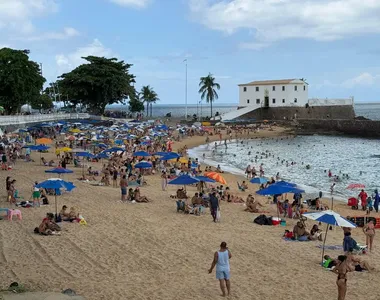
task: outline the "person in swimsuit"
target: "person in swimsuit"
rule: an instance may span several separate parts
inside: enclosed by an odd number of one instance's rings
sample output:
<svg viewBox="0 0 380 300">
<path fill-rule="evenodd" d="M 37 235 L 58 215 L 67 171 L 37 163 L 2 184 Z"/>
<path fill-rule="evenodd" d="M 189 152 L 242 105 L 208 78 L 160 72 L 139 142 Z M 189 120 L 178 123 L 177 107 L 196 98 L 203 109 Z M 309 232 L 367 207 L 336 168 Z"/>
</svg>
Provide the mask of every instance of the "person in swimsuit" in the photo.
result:
<svg viewBox="0 0 380 300">
<path fill-rule="evenodd" d="M 372 252 L 372 248 L 375 235 L 375 226 L 372 220 L 371 220 L 363 227 L 363 231 L 366 236 L 366 244 L 370 252 Z"/>
<path fill-rule="evenodd" d="M 336 283 L 337 283 L 338 291 L 338 300 L 344 300 L 346 295 L 347 289 L 347 273 L 350 272 L 354 271 L 354 270 L 347 261 L 347 256 L 341 255 L 339 255 L 337 261 L 337 265 L 334 269 L 333 272 L 337 274 L 338 276 Z"/>
<path fill-rule="evenodd" d="M 119 184 L 121 189 L 121 201 L 124 202 L 126 201 L 127 192 L 128 182 L 126 178 L 126 175 L 123 175 L 121 179 Z"/>
</svg>

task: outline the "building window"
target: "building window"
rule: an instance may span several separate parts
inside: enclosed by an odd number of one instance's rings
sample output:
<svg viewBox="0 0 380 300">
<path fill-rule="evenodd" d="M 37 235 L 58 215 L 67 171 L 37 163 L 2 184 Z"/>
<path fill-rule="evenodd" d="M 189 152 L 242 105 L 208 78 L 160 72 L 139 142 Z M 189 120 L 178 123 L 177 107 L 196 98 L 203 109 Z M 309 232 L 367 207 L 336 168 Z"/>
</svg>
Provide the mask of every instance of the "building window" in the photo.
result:
<svg viewBox="0 0 380 300">
<path fill-rule="evenodd" d="M 297 98 L 294 98 L 294 103 L 297 103 Z"/>
<path fill-rule="evenodd" d="M 282 103 L 285 103 L 285 99 L 282 99 Z"/>
<path fill-rule="evenodd" d="M 275 91 L 275 86 L 272 86 L 272 91 Z"/>
<path fill-rule="evenodd" d="M 243 87 L 243 91 L 246 92 L 247 91 L 247 87 Z"/>
<path fill-rule="evenodd" d="M 259 92 L 259 87 L 256 87 L 256 92 Z"/>
<path fill-rule="evenodd" d="M 274 97 L 272 100 L 273 105 L 274 104 L 276 103 L 276 99 Z"/>
<path fill-rule="evenodd" d="M 304 92 L 306 90 L 306 86 L 305 85 L 303 86 Z"/>
<path fill-rule="evenodd" d="M 260 102 L 260 99 L 256 99 L 256 104 L 260 104 L 261 100 Z"/>
<path fill-rule="evenodd" d="M 294 86 L 294 90 L 297 91 L 297 86 Z"/>
<path fill-rule="evenodd" d="M 247 104 L 251 103 L 250 102 L 249 98 L 248 100 L 247 98 Z"/>
<path fill-rule="evenodd" d="M 282 86 L 282 91 L 285 91 L 285 86 Z"/>
</svg>

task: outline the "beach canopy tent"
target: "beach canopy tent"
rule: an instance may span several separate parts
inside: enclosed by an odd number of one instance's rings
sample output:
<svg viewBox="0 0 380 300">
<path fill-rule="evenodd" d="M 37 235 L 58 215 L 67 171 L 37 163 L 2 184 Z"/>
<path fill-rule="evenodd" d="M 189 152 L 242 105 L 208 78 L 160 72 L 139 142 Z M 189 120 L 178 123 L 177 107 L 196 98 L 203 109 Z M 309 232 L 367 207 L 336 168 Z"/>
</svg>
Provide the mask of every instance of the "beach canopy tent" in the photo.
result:
<svg viewBox="0 0 380 300">
<path fill-rule="evenodd" d="M 337 213 L 331 210 L 324 210 L 326 211 L 312 212 L 308 213 L 304 213 L 303 216 L 309 219 L 335 226 L 346 227 L 351 228 L 355 228 L 358 226 L 357 225 L 348 220 L 341 216 Z M 324 256 L 325 244 L 328 230 L 329 226 L 326 226 L 326 230 L 322 249 L 322 261 L 323 263 Z"/>
<path fill-rule="evenodd" d="M 52 189 L 56 190 L 55 191 L 55 217 L 57 220 L 58 213 L 57 194 L 60 194 L 60 189 L 64 189 L 68 191 L 72 190 L 76 187 L 72 182 L 68 182 L 63 180 L 59 178 L 51 178 L 36 185 L 37 188 Z"/>
<path fill-rule="evenodd" d="M 251 179 L 250 182 L 250 183 L 257 184 L 266 184 L 268 181 L 268 179 L 264 177 L 255 177 Z"/>
<path fill-rule="evenodd" d="M 138 152 L 134 152 L 133 155 L 135 157 L 147 157 L 151 156 L 148 152 L 142 151 L 136 151 Z"/>
</svg>

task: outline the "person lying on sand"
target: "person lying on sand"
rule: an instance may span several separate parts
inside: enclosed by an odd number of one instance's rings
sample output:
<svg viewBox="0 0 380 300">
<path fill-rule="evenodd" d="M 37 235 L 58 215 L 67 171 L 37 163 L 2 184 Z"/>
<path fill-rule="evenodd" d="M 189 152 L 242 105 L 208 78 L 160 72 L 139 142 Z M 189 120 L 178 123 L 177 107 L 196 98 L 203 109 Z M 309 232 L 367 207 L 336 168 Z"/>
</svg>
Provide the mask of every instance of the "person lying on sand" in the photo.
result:
<svg viewBox="0 0 380 300">
<path fill-rule="evenodd" d="M 352 252 L 354 251 L 354 249 L 350 249 L 346 256 L 347 256 L 347 262 L 352 265 L 357 272 L 361 272 L 364 270 L 370 272 L 374 270 L 374 268 L 370 266 L 368 262 L 360 259 L 358 256 L 354 256 Z"/>
<path fill-rule="evenodd" d="M 39 226 L 40 227 L 36 227 L 34 231 L 36 233 L 38 233 L 42 235 L 60 235 L 61 227 L 60 229 L 59 225 L 54 222 L 54 214 L 50 213 L 47 213 L 46 218 L 45 217 Z"/>
</svg>

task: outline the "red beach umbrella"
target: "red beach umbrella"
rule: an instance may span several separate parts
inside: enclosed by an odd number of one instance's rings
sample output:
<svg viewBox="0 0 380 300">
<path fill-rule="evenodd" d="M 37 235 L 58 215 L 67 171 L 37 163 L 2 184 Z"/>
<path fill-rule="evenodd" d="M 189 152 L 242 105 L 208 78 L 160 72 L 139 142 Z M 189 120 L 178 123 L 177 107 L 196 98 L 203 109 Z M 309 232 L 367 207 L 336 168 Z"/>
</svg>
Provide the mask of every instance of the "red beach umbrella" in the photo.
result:
<svg viewBox="0 0 380 300">
<path fill-rule="evenodd" d="M 364 184 L 354 183 L 349 185 L 348 186 L 346 189 L 364 189 L 365 187 L 365 185 Z"/>
</svg>

